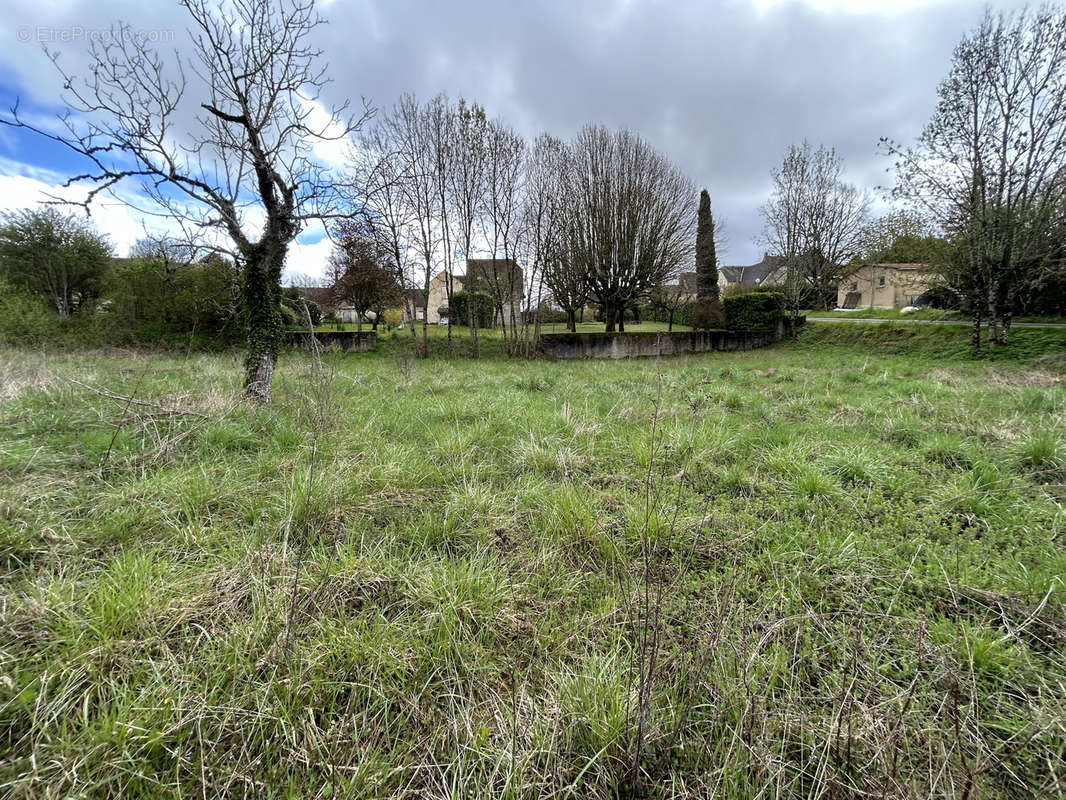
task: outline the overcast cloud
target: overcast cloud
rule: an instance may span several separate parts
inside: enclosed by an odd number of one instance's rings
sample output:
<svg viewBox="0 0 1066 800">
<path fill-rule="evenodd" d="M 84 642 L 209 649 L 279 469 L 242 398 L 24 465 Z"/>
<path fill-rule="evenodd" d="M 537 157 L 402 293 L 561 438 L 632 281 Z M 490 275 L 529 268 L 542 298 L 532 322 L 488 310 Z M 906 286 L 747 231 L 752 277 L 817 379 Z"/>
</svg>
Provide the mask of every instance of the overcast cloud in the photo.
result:
<svg viewBox="0 0 1066 800">
<path fill-rule="evenodd" d="M 439 92 L 475 100 L 531 137 L 542 129 L 567 138 L 588 121 L 639 131 L 711 192 L 716 214 L 727 219 L 726 263 L 751 263 L 761 258 L 759 205 L 768 197 L 770 173 L 790 143 L 804 140 L 836 146 L 846 160 L 851 181 L 871 190 L 892 180 L 876 147 L 881 135 L 908 142 L 916 136 L 934 108 L 936 83 L 946 74 L 953 45 L 979 21 L 984 5 L 974 2 L 823 0 L 706 2 L 629 0 L 506 2 L 486 0 L 334 0 L 320 5 L 330 23 L 316 32 L 334 78 L 325 99 L 364 98 L 376 107 L 387 107 L 405 90 L 425 99 Z M 184 47 L 186 21 L 177 3 L 70 0 L 47 7 L 38 0 L 6 0 L 0 31 L 0 101 L 18 96 L 29 111 L 54 111 L 60 83 L 35 40 L 49 37 L 70 66 L 82 61 L 86 31 L 105 28 L 109 20 L 122 19 L 141 31 L 175 32 L 164 48 Z M 51 152 L 0 128 L 0 208 L 29 204 L 52 170 L 58 176 L 72 169 Z M 329 245 L 310 231 L 289 261 L 292 272 L 319 273 Z M 136 218 L 112 236 L 122 250 L 138 225 Z M 1012 9 L 1022 3 L 1000 0 L 992 8 Z"/>
</svg>

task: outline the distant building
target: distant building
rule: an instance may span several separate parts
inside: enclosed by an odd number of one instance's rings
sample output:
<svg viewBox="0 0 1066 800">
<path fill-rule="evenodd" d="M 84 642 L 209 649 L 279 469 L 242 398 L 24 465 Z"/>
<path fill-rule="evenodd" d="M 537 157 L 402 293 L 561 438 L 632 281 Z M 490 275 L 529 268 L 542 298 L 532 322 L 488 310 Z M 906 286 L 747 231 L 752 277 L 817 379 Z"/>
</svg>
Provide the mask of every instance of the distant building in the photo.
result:
<svg viewBox="0 0 1066 800">
<path fill-rule="evenodd" d="M 467 259 L 465 274 L 452 274 L 452 290 L 456 292 L 465 290 L 482 291 L 502 301 L 504 322 L 510 326 L 512 319 L 518 320 L 524 295 L 524 276 L 522 268 L 512 259 Z M 432 278 L 429 285 L 427 319 L 430 324 L 436 324 L 447 320 L 448 303 L 447 284 L 447 272 L 443 270 Z M 454 324 L 463 325 L 466 320 L 452 320 Z M 497 318 L 494 322 L 497 326 L 501 321 Z M 421 313 L 421 305 L 416 313 Z"/>
<path fill-rule="evenodd" d="M 764 284 L 778 284 L 784 282 L 784 259 L 764 255 L 763 261 L 747 266 L 722 266 L 718 268 L 718 284 L 720 292 L 728 286 L 739 285 L 744 288 L 755 288 Z M 697 295 L 697 272 L 682 272 L 678 277 L 678 283 L 668 284 L 663 288 L 670 289 L 676 287 L 681 296 L 687 299 L 694 299 Z"/>
<path fill-rule="evenodd" d="M 838 290 L 837 307 L 842 308 L 901 308 L 912 305 L 924 294 L 937 285 L 938 277 L 927 265 L 911 263 L 907 264 L 864 264 L 851 275 L 841 280 Z"/>
<path fill-rule="evenodd" d="M 754 288 L 764 285 L 780 285 L 784 283 L 786 278 L 786 267 L 784 258 L 765 254 L 763 259 L 755 264 L 744 266 L 723 266 L 719 268 L 719 288 L 738 285 L 745 289 Z"/>
</svg>

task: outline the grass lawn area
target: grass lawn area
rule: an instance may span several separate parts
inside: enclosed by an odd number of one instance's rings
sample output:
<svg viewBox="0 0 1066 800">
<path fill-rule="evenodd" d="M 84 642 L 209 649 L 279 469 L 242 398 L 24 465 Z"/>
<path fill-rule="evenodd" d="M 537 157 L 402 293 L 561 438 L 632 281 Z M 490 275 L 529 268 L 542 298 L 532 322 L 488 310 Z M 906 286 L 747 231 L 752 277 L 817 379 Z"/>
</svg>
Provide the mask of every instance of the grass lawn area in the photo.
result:
<svg viewBox="0 0 1066 800">
<path fill-rule="evenodd" d="M 898 319 L 953 320 L 969 321 L 968 315 L 958 311 L 943 309 L 924 308 L 918 311 L 907 314 L 901 314 L 901 309 L 859 308 L 860 309 L 827 311 L 823 309 L 819 310 L 806 310 L 799 312 L 805 316 L 862 319 Z"/>
<path fill-rule="evenodd" d="M 760 351 L 623 362 L 544 362 L 501 358 L 412 360 L 406 331 L 384 335 L 376 353 L 325 357 L 321 373 L 299 352 L 286 353 L 278 367 L 274 405 L 260 409 L 239 402 L 240 354 L 0 351 L 0 733 L 0 795 L 15 798 L 113 797 L 458 798 L 1034 797 L 1066 792 L 1066 361 L 1066 331 L 1018 329 L 1012 353 L 972 359 L 965 328 L 810 325 L 797 341 Z"/>
<path fill-rule="evenodd" d="M 902 314 L 900 309 L 879 309 L 859 308 L 861 309 L 828 311 L 822 310 L 806 310 L 799 312 L 805 316 L 817 317 L 830 317 L 848 319 L 899 319 L 910 320 L 957 321 L 970 322 L 972 317 L 967 313 L 953 310 L 926 308 L 907 314 Z M 1033 323 L 1066 323 L 1066 317 L 1046 316 L 1019 316 L 1014 318 L 1014 322 Z"/>
</svg>

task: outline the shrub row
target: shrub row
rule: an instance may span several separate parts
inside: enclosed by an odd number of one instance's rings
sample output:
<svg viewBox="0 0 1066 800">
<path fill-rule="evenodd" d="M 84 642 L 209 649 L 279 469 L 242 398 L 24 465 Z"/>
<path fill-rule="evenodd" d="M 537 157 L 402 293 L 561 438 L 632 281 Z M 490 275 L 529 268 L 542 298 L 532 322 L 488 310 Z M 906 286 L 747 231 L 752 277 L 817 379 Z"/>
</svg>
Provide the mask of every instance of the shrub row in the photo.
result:
<svg viewBox="0 0 1066 800">
<path fill-rule="evenodd" d="M 480 291 L 473 292 L 475 313 L 478 327 L 484 329 L 492 327 L 494 314 L 494 301 L 490 294 Z M 470 320 L 468 306 L 471 294 L 464 290 L 452 293 L 449 309 L 449 314 L 452 324 L 463 326 L 468 324 Z"/>
<path fill-rule="evenodd" d="M 755 332 L 766 333 L 776 331 L 784 317 L 785 299 L 783 293 L 757 290 L 725 297 L 722 302 L 727 329 L 739 332 Z"/>
</svg>

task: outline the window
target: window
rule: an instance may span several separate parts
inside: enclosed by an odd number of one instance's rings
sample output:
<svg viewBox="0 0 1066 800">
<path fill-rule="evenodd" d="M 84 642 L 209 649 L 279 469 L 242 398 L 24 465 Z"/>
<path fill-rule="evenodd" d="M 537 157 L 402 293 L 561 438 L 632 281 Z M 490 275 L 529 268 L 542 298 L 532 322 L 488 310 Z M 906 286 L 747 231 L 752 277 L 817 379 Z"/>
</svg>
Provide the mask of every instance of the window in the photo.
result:
<svg viewBox="0 0 1066 800">
<path fill-rule="evenodd" d="M 886 281 L 885 276 L 879 276 L 878 279 L 878 288 L 883 287 L 886 285 Z"/>
<path fill-rule="evenodd" d="M 855 292 L 853 291 L 858 291 L 858 284 L 857 282 L 853 282 L 850 287 L 850 291 Z"/>
</svg>

